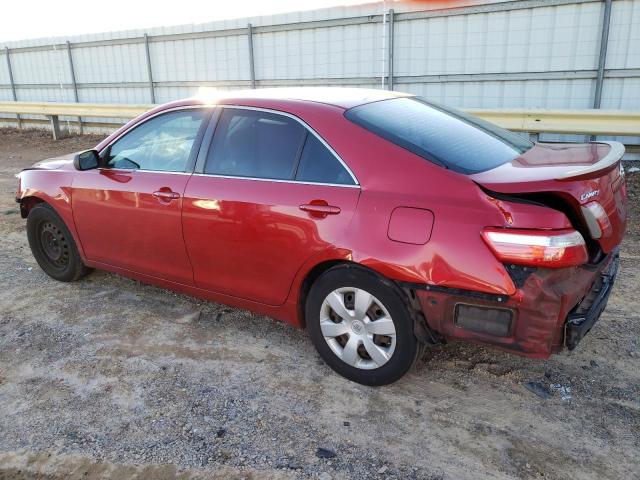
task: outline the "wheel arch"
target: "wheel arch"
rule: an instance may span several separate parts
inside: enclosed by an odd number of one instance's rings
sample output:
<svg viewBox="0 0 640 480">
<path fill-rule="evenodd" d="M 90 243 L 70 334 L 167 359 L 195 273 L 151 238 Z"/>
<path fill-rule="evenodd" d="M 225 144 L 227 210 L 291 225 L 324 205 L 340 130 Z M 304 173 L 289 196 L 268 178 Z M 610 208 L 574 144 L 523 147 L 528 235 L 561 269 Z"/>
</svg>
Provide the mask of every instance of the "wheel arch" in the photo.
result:
<svg viewBox="0 0 640 480">
<path fill-rule="evenodd" d="M 387 277 L 381 273 L 370 267 L 346 258 L 334 258 L 320 261 L 307 271 L 300 284 L 297 305 L 297 314 L 300 327 L 306 328 L 306 321 L 304 312 L 307 299 L 312 286 L 319 277 L 327 271 L 338 266 L 352 267 L 368 273 L 378 278 L 397 293 L 405 302 L 409 306 L 410 300 L 407 296 L 405 290 L 395 281 Z"/>
<path fill-rule="evenodd" d="M 343 258 L 336 258 L 321 261 L 313 266 L 306 274 L 300 283 L 299 292 L 296 304 L 296 310 L 299 326 L 304 329 L 306 326 L 306 320 L 304 311 L 307 298 L 313 284 L 320 276 L 328 270 L 339 265 L 358 265 L 358 264 Z"/>
<path fill-rule="evenodd" d="M 368 258 L 364 263 L 355 259 L 363 257 L 349 248 L 331 248 L 309 258 L 299 270 L 292 284 L 287 302 L 288 306 L 288 321 L 298 327 L 306 329 L 306 322 L 304 313 L 306 300 L 312 285 L 325 271 L 340 265 L 349 265 L 375 275 L 386 283 L 407 301 L 406 294 L 398 282 L 402 280 L 411 281 L 411 277 L 404 278 L 400 276 L 394 279 L 387 275 L 385 269 L 381 267 L 386 263 Z"/>
<path fill-rule="evenodd" d="M 395 291 L 405 304 L 414 323 L 414 334 L 423 345 L 441 343 L 441 339 L 428 325 L 413 289 L 405 283 L 394 280 L 389 278 L 372 268 L 366 265 L 346 259 L 342 258 L 340 259 L 331 259 L 322 261 L 314 265 L 307 273 L 304 277 L 300 285 L 297 306 L 296 304 L 297 311 L 298 325 L 302 328 L 306 329 L 305 305 L 311 288 L 317 279 L 323 274 L 329 270 L 339 266 L 345 266 L 355 268 L 373 275 L 378 278 L 390 288 Z"/>
<path fill-rule="evenodd" d="M 29 195 L 31 196 L 26 196 L 18 200 L 19 201 L 21 217 L 26 218 L 31 210 L 37 205 L 42 203 L 46 203 L 54 208 L 51 204 L 47 202 L 42 198 L 38 196 L 34 195 Z"/>
<path fill-rule="evenodd" d="M 78 249 L 80 256 L 84 262 L 86 258 L 76 227 L 72 212 L 70 199 L 61 188 L 61 194 L 56 196 L 52 196 L 42 191 L 30 192 L 16 199 L 20 206 L 21 217 L 26 218 L 31 210 L 36 206 L 42 204 L 48 205 L 62 220 L 70 232 Z"/>
</svg>

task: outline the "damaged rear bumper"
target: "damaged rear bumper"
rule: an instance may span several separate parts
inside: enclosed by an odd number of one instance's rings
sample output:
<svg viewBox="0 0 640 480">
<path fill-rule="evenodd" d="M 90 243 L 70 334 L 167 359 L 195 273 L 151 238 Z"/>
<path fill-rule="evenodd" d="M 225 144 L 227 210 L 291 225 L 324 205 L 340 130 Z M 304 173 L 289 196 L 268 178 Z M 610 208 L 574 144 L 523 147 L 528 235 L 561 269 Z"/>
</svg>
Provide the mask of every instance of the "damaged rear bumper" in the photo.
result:
<svg viewBox="0 0 640 480">
<path fill-rule="evenodd" d="M 430 285 L 404 285 L 418 301 L 430 331 L 446 339 L 458 338 L 489 345 L 514 353 L 533 358 L 546 358 L 564 348 L 573 349 L 596 322 L 606 306 L 618 268 L 618 252 L 611 253 L 597 265 L 593 265 L 559 269 L 519 269 L 515 267 L 513 276 L 518 288 L 513 296 L 494 295 Z"/>
<path fill-rule="evenodd" d="M 619 264 L 619 256 L 616 254 L 611 262 L 607 271 L 601 273 L 587 295 L 574 309 L 568 316 L 565 326 L 565 345 L 569 350 L 573 350 L 584 336 L 588 333 L 599 318 L 606 306 L 613 287 L 618 270 Z"/>
</svg>

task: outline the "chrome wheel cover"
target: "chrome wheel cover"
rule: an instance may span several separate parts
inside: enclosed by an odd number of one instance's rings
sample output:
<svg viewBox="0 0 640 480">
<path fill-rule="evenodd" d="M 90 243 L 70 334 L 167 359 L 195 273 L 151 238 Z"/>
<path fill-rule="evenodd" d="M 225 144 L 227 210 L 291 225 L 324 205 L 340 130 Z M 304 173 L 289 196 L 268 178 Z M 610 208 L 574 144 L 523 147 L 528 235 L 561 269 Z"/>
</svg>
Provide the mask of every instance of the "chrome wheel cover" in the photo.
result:
<svg viewBox="0 0 640 480">
<path fill-rule="evenodd" d="M 385 306 L 374 296 L 365 290 L 351 287 L 344 287 L 332 291 L 323 301 L 320 312 L 320 327 L 325 340 L 335 355 L 347 364 L 356 368 L 368 370 L 378 368 L 387 363 L 392 356 L 396 345 L 396 329 L 392 318 Z"/>
</svg>

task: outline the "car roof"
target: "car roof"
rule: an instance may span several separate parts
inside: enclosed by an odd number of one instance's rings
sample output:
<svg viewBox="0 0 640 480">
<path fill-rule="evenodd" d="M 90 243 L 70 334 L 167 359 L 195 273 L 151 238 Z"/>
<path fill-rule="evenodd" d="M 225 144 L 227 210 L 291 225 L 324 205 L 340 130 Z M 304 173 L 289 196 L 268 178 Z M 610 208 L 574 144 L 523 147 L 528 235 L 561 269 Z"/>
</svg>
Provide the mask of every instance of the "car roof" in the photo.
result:
<svg viewBox="0 0 640 480">
<path fill-rule="evenodd" d="M 194 103 L 200 103 L 204 101 L 208 103 L 221 103 L 228 104 L 259 101 L 264 100 L 274 101 L 283 100 L 292 100 L 327 104 L 346 109 L 367 103 L 394 98 L 409 96 L 409 94 L 385 90 L 376 89 L 329 87 L 285 87 L 283 88 L 272 88 L 229 91 L 205 91 L 192 99 Z"/>
<path fill-rule="evenodd" d="M 229 91 L 209 90 L 205 89 L 197 96 L 158 105 L 115 131 L 96 146 L 96 149 L 100 151 L 120 135 L 136 124 L 153 115 L 175 108 L 207 104 L 245 105 L 259 107 L 263 101 L 265 107 L 276 108 L 282 107 L 285 111 L 291 106 L 291 102 L 307 102 L 311 104 L 319 104 L 330 105 L 338 108 L 347 109 L 364 104 L 389 99 L 414 96 L 410 94 L 379 89 L 336 87 L 285 87 L 279 88 L 249 89 L 245 90 Z"/>
</svg>

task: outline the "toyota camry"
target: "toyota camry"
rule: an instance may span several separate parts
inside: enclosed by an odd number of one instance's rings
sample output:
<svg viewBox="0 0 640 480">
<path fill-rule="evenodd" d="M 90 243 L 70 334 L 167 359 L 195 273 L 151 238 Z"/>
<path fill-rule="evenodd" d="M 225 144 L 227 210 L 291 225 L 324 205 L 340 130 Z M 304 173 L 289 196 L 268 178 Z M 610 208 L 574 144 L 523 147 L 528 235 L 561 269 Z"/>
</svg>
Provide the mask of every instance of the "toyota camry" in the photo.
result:
<svg viewBox="0 0 640 480">
<path fill-rule="evenodd" d="M 91 150 L 41 162 L 19 173 L 18 198 L 32 253 L 44 272 L 58 281 L 76 281 L 93 269 L 102 269 L 205 299 L 247 309 L 305 328 L 321 357 L 335 371 L 353 381 L 369 385 L 386 385 L 405 375 L 425 347 L 459 338 L 534 358 L 545 358 L 562 350 L 575 348 L 604 310 L 617 272 L 619 246 L 626 228 L 625 176 L 620 161 L 625 148 L 616 142 L 574 144 L 536 143 L 485 121 L 418 96 L 376 90 L 311 88 L 258 90 L 178 101 L 159 106 L 126 124 Z"/>
</svg>

